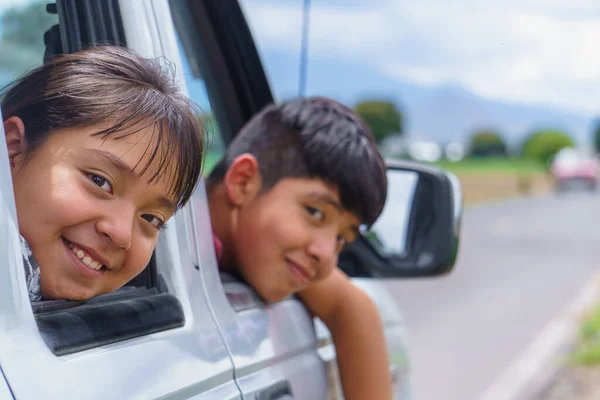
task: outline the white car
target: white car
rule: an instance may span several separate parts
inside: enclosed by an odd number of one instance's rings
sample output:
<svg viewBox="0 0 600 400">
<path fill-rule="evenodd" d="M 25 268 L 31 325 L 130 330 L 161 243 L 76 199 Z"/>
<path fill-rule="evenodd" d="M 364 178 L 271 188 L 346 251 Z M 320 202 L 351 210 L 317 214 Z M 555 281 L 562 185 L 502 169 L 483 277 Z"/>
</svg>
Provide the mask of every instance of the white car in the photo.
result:
<svg viewBox="0 0 600 400">
<path fill-rule="evenodd" d="M 334 351 L 327 329 L 312 317 L 295 296 L 271 305 L 264 304 L 247 284 L 218 271 L 204 186 L 200 184 L 190 203 L 170 219 L 147 269 L 127 285 L 128 290 L 98 297 L 84 302 L 58 301 L 29 302 L 19 244 L 19 234 L 6 146 L 0 145 L 0 351 L 0 399 L 78 399 L 318 399 L 341 398 Z M 262 64 L 237 0 L 105 0 L 83 1 L 59 0 L 48 8 L 58 23 L 52 27 L 33 21 L 25 27 L 41 30 L 39 40 L 46 44 L 24 49 L 30 60 L 33 51 L 39 63 L 55 54 L 73 52 L 91 44 L 108 43 L 128 46 L 145 57 L 163 57 L 175 63 L 180 85 L 199 102 L 207 98 L 223 141 L 227 143 L 252 116 L 273 99 Z M 461 205 L 459 184 L 451 174 L 418 164 L 389 161 L 390 186 L 412 181 L 410 196 L 396 196 L 398 186 L 390 189 L 389 210 L 398 205 L 403 211 L 402 217 L 391 211 L 373 231 L 365 233 L 340 260 L 340 266 L 376 302 L 384 322 L 397 399 L 409 397 L 408 364 L 404 341 L 405 327 L 400 312 L 378 277 L 427 276 L 448 272 L 456 260 Z M 20 56 L 21 47 L 1 49 L 3 57 Z M 393 253 L 394 241 L 400 243 L 402 254 Z M 375 243 L 384 244 L 389 251 L 380 251 Z M 45 13 L 46 5 L 36 3 Z"/>
</svg>

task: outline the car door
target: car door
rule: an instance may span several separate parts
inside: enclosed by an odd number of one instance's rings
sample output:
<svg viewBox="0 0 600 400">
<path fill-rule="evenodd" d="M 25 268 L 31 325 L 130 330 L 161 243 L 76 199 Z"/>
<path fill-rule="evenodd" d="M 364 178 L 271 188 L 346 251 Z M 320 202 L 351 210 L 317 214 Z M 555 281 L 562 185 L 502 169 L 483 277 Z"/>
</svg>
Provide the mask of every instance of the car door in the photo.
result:
<svg viewBox="0 0 600 400">
<path fill-rule="evenodd" d="M 225 339 L 233 361 L 237 383 L 246 398 L 273 399 L 325 399 L 328 395 L 328 382 L 326 365 L 317 351 L 317 341 L 312 318 L 300 301 L 292 297 L 276 304 L 266 305 L 247 284 L 230 275 L 219 273 L 214 253 L 210 220 L 205 190 L 201 184 L 191 200 L 192 222 L 197 244 L 199 270 L 206 285 L 206 293 Z M 213 143 L 217 143 L 217 149 L 209 150 L 207 161 L 211 166 L 231 139 L 250 118 L 273 100 L 264 71 L 242 12 L 237 1 L 226 0 L 197 2 L 174 0 L 170 2 L 183 60 L 182 66 L 191 97 L 202 106 L 213 129 Z M 220 49 L 208 58 L 206 48 Z M 203 90 L 209 93 L 214 101 L 206 102 Z"/>
<path fill-rule="evenodd" d="M 273 398 L 289 395 L 302 399 L 343 398 L 337 368 L 335 351 L 329 332 L 319 320 L 314 320 L 297 298 L 292 297 L 275 304 L 265 305 L 248 285 L 233 276 L 218 273 L 212 241 L 205 189 L 202 185 L 193 196 L 191 207 L 193 228 L 197 244 L 197 262 L 206 286 L 205 291 L 225 339 L 235 367 L 236 381 L 245 396 L 265 396 Z M 181 67 L 191 98 L 202 106 L 205 120 L 212 132 L 212 146 L 206 154 L 206 173 L 220 157 L 226 146 L 245 123 L 265 105 L 274 101 L 267 78 L 244 14 L 237 0 L 222 0 L 197 2 L 182 0 L 171 0 L 170 4 L 177 35 L 177 44 L 181 54 Z M 405 324 L 393 300 L 381 281 L 370 279 L 360 280 L 354 279 L 355 283 L 371 296 L 382 314 L 391 362 L 390 366 L 394 383 L 395 399 L 408 398 L 408 372 L 405 339 Z"/>
<path fill-rule="evenodd" d="M 0 392 L 0 399 L 11 395 L 20 399 L 69 398 L 83 399 L 152 398 L 241 399 L 241 394 L 234 379 L 233 363 L 207 298 L 202 289 L 207 286 L 195 267 L 196 245 L 191 234 L 191 211 L 189 207 L 178 212 L 161 235 L 154 255 L 146 271 L 128 285 L 126 290 L 96 298 L 86 302 L 48 301 L 31 304 L 28 298 L 6 145 L 0 144 L 0 291 Z M 129 1 L 97 0 L 93 2 L 60 0 L 46 9 L 57 14 L 59 24 L 44 35 L 46 56 L 74 51 L 93 43 L 125 44 L 144 56 L 165 56 L 178 62 L 175 36 L 168 1 Z M 35 3 L 27 9 L 39 7 L 46 11 L 45 3 Z M 42 51 L 36 54 L 40 64 L 44 56 Z M 158 15 L 168 18 L 159 24 Z M 5 135 L 0 124 L 0 137 Z M 19 13 L 19 8 L 7 11 Z M 28 20 L 31 29 L 37 28 Z"/>
<path fill-rule="evenodd" d="M 0 371 L 0 400 L 10 400 L 14 399 L 11 392 L 9 387 L 3 375 L 1 369 Z"/>
</svg>

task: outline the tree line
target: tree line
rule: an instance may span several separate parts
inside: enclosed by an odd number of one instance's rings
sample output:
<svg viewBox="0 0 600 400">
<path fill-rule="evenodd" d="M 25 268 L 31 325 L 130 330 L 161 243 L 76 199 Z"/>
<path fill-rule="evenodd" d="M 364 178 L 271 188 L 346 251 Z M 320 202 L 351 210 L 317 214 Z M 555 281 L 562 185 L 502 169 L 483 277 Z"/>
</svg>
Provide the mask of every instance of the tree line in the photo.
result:
<svg viewBox="0 0 600 400">
<path fill-rule="evenodd" d="M 554 156 L 562 149 L 568 147 L 575 147 L 575 142 L 571 135 L 564 131 L 552 129 L 543 129 L 532 131 L 511 151 L 504 136 L 496 129 L 478 129 L 470 137 L 466 147 L 466 155 L 475 158 L 498 157 L 516 156 L 537 161 L 548 168 Z M 357 113 L 371 129 L 377 142 L 381 145 L 385 138 L 391 135 L 403 135 L 403 117 L 394 102 L 385 100 L 369 100 L 358 103 L 354 109 Z M 592 127 L 592 138 L 591 142 L 596 151 L 600 155 L 600 117 Z"/>
</svg>

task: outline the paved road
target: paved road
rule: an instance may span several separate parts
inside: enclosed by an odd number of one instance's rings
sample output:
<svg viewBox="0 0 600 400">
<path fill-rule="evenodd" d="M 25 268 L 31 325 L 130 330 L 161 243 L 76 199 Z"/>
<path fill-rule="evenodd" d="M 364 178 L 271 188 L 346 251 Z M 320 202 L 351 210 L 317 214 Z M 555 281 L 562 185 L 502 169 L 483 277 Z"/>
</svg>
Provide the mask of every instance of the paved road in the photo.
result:
<svg viewBox="0 0 600 400">
<path fill-rule="evenodd" d="M 549 196 L 474 207 L 464 212 L 462 238 L 458 262 L 452 274 L 442 278 L 392 281 L 389 286 L 405 316 L 409 332 L 408 344 L 412 367 L 413 400 L 476 400 L 502 374 L 560 309 L 570 300 L 595 272 L 600 271 L 600 197 L 582 193 L 572 193 L 563 197 Z"/>
</svg>

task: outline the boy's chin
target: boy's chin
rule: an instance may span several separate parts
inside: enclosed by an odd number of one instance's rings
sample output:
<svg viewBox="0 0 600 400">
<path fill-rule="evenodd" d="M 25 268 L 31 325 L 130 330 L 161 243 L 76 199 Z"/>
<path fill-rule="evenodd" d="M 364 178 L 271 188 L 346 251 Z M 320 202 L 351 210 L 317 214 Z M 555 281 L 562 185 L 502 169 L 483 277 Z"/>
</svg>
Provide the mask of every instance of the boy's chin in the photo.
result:
<svg viewBox="0 0 600 400">
<path fill-rule="evenodd" d="M 264 290 L 258 293 L 259 295 L 265 302 L 270 303 L 275 303 L 281 301 L 286 298 L 294 294 L 294 291 L 283 292 L 279 291 L 274 291 Z"/>
</svg>

